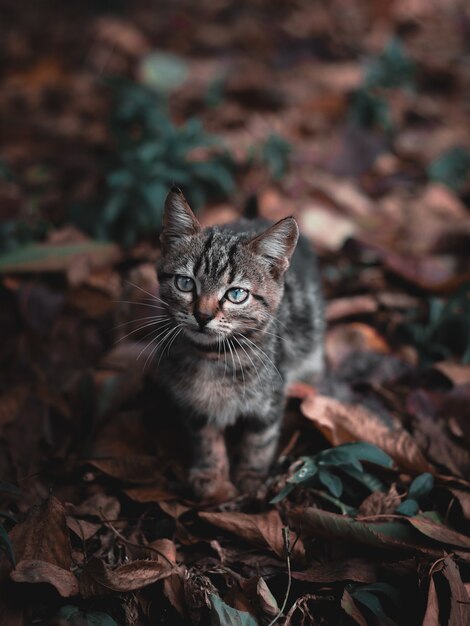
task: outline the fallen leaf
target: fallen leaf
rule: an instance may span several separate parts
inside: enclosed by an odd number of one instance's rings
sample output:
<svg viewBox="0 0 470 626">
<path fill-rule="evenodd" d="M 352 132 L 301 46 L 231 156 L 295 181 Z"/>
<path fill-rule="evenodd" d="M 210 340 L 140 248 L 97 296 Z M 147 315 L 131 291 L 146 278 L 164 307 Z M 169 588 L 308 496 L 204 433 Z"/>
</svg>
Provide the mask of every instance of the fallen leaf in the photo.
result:
<svg viewBox="0 0 470 626">
<path fill-rule="evenodd" d="M 306 569 L 302 571 L 293 571 L 291 576 L 295 579 L 315 583 L 334 583 L 337 581 L 374 582 L 377 580 L 378 568 L 376 564 L 365 559 L 357 558 L 353 558 L 343 561 L 331 561 L 319 563 L 313 563 Z"/>
<path fill-rule="evenodd" d="M 361 296 L 356 296 L 337 298 L 328 302 L 326 306 L 325 316 L 328 322 L 336 321 L 343 318 L 351 316 L 369 314 L 376 312 L 378 309 L 378 304 L 377 299 L 369 295 L 359 295 Z"/>
<path fill-rule="evenodd" d="M 220 513 L 200 512 L 199 515 L 204 520 L 249 542 L 262 547 L 268 547 L 282 559 L 286 559 L 286 552 L 284 543 L 282 530 L 284 526 L 277 510 L 272 510 L 265 513 L 251 515 L 243 513 Z M 293 558 L 302 560 L 305 554 L 302 542 L 298 540 L 293 551 Z"/>
<path fill-rule="evenodd" d="M 470 385 L 470 365 L 465 365 L 448 361 L 442 361 L 433 364 L 433 368 L 440 372 L 453 383 L 454 386 L 465 385 Z"/>
<path fill-rule="evenodd" d="M 437 592 L 435 583 L 433 577 L 431 577 L 429 583 L 427 602 L 426 610 L 424 615 L 423 620 L 422 626 L 440 626 L 439 615 L 439 605 Z"/>
<path fill-rule="evenodd" d="M 162 564 L 162 562 L 153 560 L 134 561 L 113 569 L 105 565 L 103 561 L 93 557 L 85 567 L 80 578 L 80 592 L 85 598 L 108 594 L 113 591 L 120 592 L 127 592 L 136 590 L 147 586 L 170 575 L 174 572 L 174 567 L 168 564 Z"/>
<path fill-rule="evenodd" d="M 25 560 L 43 561 L 57 566 L 68 571 L 72 564 L 71 549 L 64 508 L 61 502 L 56 497 L 52 496 L 43 503 L 29 510 L 25 520 L 17 524 L 12 530 L 10 534 L 14 549 L 17 562 Z"/>
<path fill-rule="evenodd" d="M 369 410 L 362 406 L 346 404 L 332 398 L 317 395 L 307 397 L 301 404 L 302 413 L 318 428 L 332 445 L 337 446 L 344 443 L 356 441 L 363 441 L 375 445 L 391 456 L 399 467 L 417 473 L 432 471 L 431 467 L 407 431 L 398 426 L 387 424 Z"/>
<path fill-rule="evenodd" d="M 138 456 L 130 456 L 102 459 L 88 459 L 88 463 L 94 467 L 102 471 L 103 473 L 128 483 L 154 483 L 161 469 L 161 461 L 156 457 L 142 455 Z"/>
<path fill-rule="evenodd" d="M 314 538 L 323 537 L 334 542 L 355 543 L 363 544 L 376 548 L 391 550 L 401 550 L 424 554 L 441 555 L 441 546 L 432 547 L 416 533 L 414 529 L 406 526 L 406 521 L 410 519 L 403 516 L 398 516 L 387 521 L 373 521 L 368 523 L 345 516 L 314 508 L 308 508 L 304 510 L 294 510 L 289 513 L 289 519 L 295 524 L 299 525 L 306 536 Z"/>
<path fill-rule="evenodd" d="M 212 594 L 210 597 L 211 607 L 211 626 L 258 626 L 258 623 L 254 617 L 247 613 L 239 611 L 231 607 L 224 602 L 216 595 Z"/>
<path fill-rule="evenodd" d="M 343 245 L 345 241 L 356 234 L 356 226 L 353 220 L 342 215 L 336 211 L 325 208 L 319 204 L 305 207 L 302 212 L 300 218 L 300 223 L 301 229 L 313 242 L 318 248 L 330 251 L 338 251 Z"/>
<path fill-rule="evenodd" d="M 71 572 L 51 563 L 38 560 L 24 559 L 19 562 L 15 568 L 10 574 L 11 579 L 18 583 L 45 583 L 50 584 L 56 589 L 60 596 L 65 598 L 78 595 L 79 589 L 77 578 Z"/>
<path fill-rule="evenodd" d="M 121 260 L 122 256 L 119 248 L 116 244 L 88 241 L 82 243 L 62 245 L 40 244 L 29 244 L 18 249 L 0 256 L 0 273 L 10 274 L 17 273 L 58 272 L 71 270 L 74 264 L 85 261 L 89 270 L 96 267 L 111 265 Z M 84 280 L 88 275 L 88 270 L 83 277 Z"/>
<path fill-rule="evenodd" d="M 362 614 L 353 599 L 350 593 L 345 589 L 342 596 L 341 601 L 341 606 L 347 615 L 348 615 L 360 626 L 368 626 L 367 621 Z"/>
<path fill-rule="evenodd" d="M 336 325 L 331 328 L 327 331 L 325 347 L 328 361 L 333 368 L 336 368 L 350 355 L 357 352 L 371 352 L 381 354 L 390 354 L 390 349 L 384 338 L 372 327 L 363 323 L 355 323 Z"/>
</svg>

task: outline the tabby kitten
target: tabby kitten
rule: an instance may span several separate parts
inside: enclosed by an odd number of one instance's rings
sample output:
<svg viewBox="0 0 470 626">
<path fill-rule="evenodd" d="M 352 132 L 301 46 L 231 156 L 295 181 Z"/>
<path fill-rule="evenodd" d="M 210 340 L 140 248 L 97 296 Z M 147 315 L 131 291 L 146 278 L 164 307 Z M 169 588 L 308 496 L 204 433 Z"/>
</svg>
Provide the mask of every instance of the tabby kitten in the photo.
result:
<svg viewBox="0 0 470 626">
<path fill-rule="evenodd" d="M 241 491 L 253 491 L 265 479 L 275 454 L 284 407 L 286 386 L 291 381 L 313 382 L 322 374 L 324 358 L 323 347 L 324 317 L 320 283 L 314 254 L 307 240 L 299 235 L 297 223 L 292 216 L 271 225 L 263 220 L 243 220 L 227 225 L 202 228 L 179 189 L 174 186 L 166 200 L 161 237 L 162 255 L 157 268 L 160 285 L 160 298 L 168 320 L 162 343 L 159 379 L 169 390 L 185 418 L 192 441 L 193 458 L 189 478 L 194 494 L 200 498 L 210 497 L 223 486 L 232 494 L 228 458 L 223 434 L 225 427 L 242 419 L 244 426 L 239 458 L 232 479 Z"/>
</svg>

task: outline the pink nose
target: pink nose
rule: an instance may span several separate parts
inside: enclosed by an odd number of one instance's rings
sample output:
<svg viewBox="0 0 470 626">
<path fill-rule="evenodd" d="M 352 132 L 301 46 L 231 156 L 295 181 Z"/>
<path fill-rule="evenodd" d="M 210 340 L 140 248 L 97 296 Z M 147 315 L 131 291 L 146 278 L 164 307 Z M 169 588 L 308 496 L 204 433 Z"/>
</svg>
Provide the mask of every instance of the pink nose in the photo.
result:
<svg viewBox="0 0 470 626">
<path fill-rule="evenodd" d="M 200 327 L 201 328 L 202 328 L 213 319 L 214 319 L 215 315 L 214 313 L 195 310 L 194 312 L 194 316 Z"/>
</svg>

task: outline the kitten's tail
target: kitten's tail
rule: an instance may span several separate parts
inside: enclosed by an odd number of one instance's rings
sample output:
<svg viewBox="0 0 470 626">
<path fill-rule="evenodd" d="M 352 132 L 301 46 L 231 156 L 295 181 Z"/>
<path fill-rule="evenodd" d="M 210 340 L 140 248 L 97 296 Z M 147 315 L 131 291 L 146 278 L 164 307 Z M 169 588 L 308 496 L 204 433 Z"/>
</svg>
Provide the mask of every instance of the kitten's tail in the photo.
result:
<svg viewBox="0 0 470 626">
<path fill-rule="evenodd" d="M 259 216 L 259 204 L 257 195 L 254 193 L 249 195 L 246 201 L 245 206 L 243 211 L 243 215 L 246 219 L 250 219 L 250 220 L 254 219 Z"/>
</svg>

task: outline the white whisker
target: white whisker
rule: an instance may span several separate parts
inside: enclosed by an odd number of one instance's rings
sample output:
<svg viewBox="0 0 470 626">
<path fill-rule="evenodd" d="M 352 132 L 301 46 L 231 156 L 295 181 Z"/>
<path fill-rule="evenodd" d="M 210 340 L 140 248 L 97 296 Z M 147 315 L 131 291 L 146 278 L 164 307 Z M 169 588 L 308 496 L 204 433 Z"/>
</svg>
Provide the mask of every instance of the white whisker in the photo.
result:
<svg viewBox="0 0 470 626">
<path fill-rule="evenodd" d="M 156 321 L 149 322 L 137 328 L 132 330 L 116 341 L 115 344 L 119 343 L 127 338 L 131 335 L 135 333 L 143 330 L 150 327 L 155 326 L 159 326 L 165 322 L 158 320 L 154 320 Z"/>
</svg>

